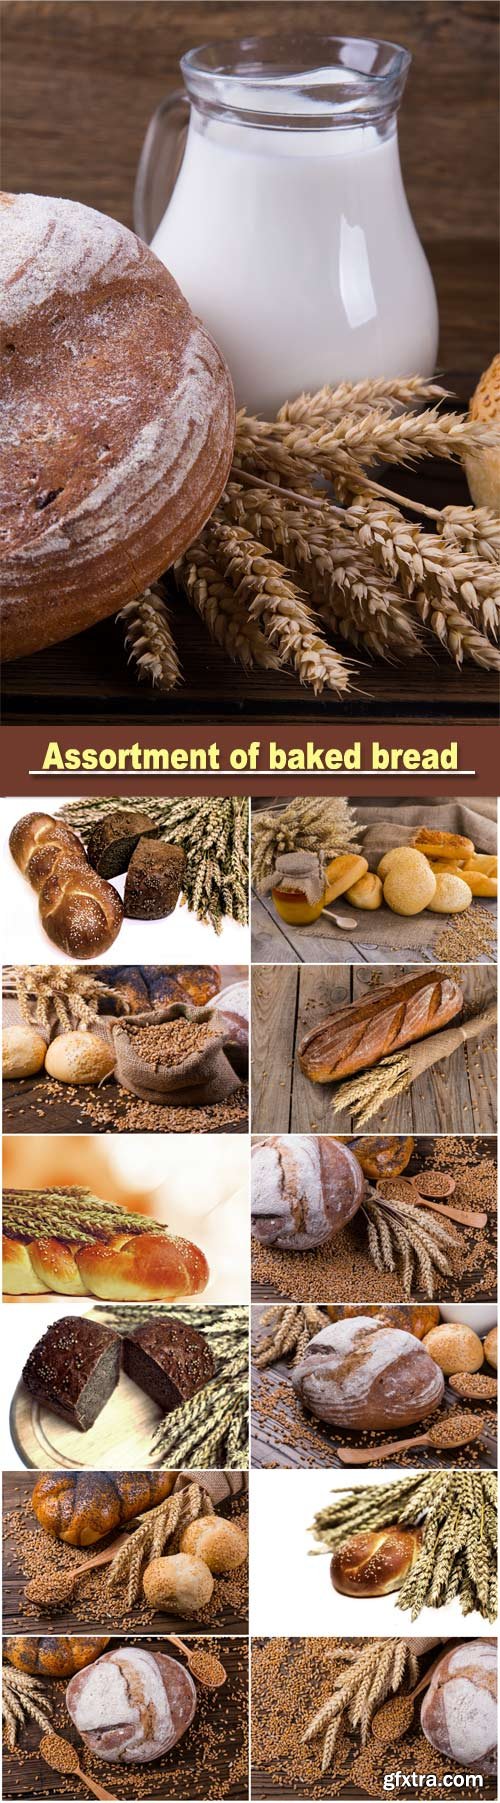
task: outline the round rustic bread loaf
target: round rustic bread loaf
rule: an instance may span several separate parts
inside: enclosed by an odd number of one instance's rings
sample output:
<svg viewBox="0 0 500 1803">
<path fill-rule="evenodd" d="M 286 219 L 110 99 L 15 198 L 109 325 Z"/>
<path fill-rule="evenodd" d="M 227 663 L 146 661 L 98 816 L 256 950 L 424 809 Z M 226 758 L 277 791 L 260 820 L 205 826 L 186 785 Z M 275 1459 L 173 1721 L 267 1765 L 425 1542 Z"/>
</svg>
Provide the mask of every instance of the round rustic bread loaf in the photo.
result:
<svg viewBox="0 0 500 1803">
<path fill-rule="evenodd" d="M 444 1390 L 443 1374 L 418 1340 L 406 1331 L 390 1328 L 373 1317 L 361 1316 L 342 1320 L 330 1325 L 312 1338 L 303 1357 L 292 1374 L 293 1385 L 301 1401 L 317 1419 L 347 1428 L 374 1430 L 394 1429 L 417 1422 L 440 1404 Z"/>
<path fill-rule="evenodd" d="M 163 572 L 196 537 L 222 492 L 232 457 L 235 410 L 231 380 L 223 358 L 166 269 L 135 235 L 107 216 L 69 200 L 5 193 L 0 200 L 0 273 L 5 356 L 3 441 L 4 543 L 0 575 L 4 658 L 13 659 L 75 634 L 121 608 Z"/>
<path fill-rule="evenodd" d="M 197 1700 L 196 1688 L 190 1674 L 181 1663 L 162 1653 L 153 1653 L 137 1645 L 128 1646 L 121 1641 L 119 1646 L 72 1680 L 66 1691 L 66 1707 L 87 1749 L 100 1759 L 125 1764 L 143 1763 L 159 1759 L 173 1747 L 189 1727 L 196 1712 Z"/>
<path fill-rule="evenodd" d="M 349 1147 L 327 1136 L 297 1135 L 286 1136 L 272 1135 L 252 1147 L 252 1229 L 259 1242 L 299 1253 L 325 1244 L 354 1216 L 363 1199 L 365 1181 L 356 1157 Z"/>
<path fill-rule="evenodd" d="M 470 1639 L 443 1655 L 432 1677 L 421 1707 L 421 1727 L 430 1744 L 448 1759 L 452 1759 L 472 1772 L 494 1775 L 496 1767 L 497 1725 L 497 1664 L 496 1643 L 492 1640 Z"/>
</svg>

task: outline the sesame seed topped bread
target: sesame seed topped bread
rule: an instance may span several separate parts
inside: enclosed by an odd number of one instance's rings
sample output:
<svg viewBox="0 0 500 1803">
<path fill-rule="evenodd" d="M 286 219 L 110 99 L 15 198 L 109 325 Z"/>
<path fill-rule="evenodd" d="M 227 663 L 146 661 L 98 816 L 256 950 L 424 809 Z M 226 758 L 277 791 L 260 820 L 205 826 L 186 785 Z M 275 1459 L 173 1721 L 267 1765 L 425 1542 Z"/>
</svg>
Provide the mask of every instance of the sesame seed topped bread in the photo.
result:
<svg viewBox="0 0 500 1803">
<path fill-rule="evenodd" d="M 193 541 L 210 515 L 224 487 L 232 457 L 235 412 L 231 377 L 216 345 L 193 313 L 167 270 L 133 233 L 97 211 L 64 199 L 5 194 L 0 197 L 0 269 L 3 354 L 3 420 L 0 450 L 3 526 L 0 550 L 3 656 L 8 659 L 27 654 L 85 629 L 141 594 Z"/>
</svg>

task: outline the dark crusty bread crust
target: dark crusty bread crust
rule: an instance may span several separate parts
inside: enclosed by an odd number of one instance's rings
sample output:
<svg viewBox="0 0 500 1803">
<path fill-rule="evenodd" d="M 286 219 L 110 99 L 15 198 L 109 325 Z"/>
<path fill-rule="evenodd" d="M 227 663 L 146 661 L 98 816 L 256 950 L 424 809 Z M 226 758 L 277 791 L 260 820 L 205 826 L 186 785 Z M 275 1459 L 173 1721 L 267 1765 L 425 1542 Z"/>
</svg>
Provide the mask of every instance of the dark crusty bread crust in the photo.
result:
<svg viewBox="0 0 500 1803">
<path fill-rule="evenodd" d="M 4 346 L 3 425 L 0 458 L 4 533 L 0 561 L 4 659 L 16 658 L 73 635 L 118 610 L 158 577 L 195 539 L 221 494 L 232 459 L 235 411 L 231 379 L 221 354 L 162 264 L 134 234 L 104 215 L 69 200 L 6 194 L 0 197 L 0 262 L 2 333 Z"/>
<path fill-rule="evenodd" d="M 385 986 L 361 1003 L 346 1005 L 311 1029 L 301 1042 L 298 1049 L 299 1062 L 305 1075 L 315 1082 L 337 1081 L 376 1064 L 385 1056 L 421 1039 L 443 1027 L 459 1013 L 463 1004 L 463 996 L 457 981 L 450 976 L 427 971 L 396 984 Z"/>
<path fill-rule="evenodd" d="M 82 1316 L 60 1318 L 52 1323 L 30 1353 L 22 1374 L 24 1384 L 34 1398 L 84 1432 L 92 1425 L 118 1383 L 121 1359 L 120 1337 L 113 1331 Z"/>
<path fill-rule="evenodd" d="M 126 1372 L 167 1414 L 188 1399 L 208 1382 L 215 1372 L 215 1363 L 208 1343 L 198 1331 L 174 1318 L 170 1320 L 146 1323 L 123 1338 L 123 1364 Z"/>
</svg>

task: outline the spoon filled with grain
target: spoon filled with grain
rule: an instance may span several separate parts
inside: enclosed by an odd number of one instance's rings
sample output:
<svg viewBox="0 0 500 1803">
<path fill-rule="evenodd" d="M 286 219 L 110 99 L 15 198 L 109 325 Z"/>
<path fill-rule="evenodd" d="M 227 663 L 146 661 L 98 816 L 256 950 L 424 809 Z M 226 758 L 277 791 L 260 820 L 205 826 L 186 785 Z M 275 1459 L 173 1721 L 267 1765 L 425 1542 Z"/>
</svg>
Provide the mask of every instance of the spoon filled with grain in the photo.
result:
<svg viewBox="0 0 500 1803">
<path fill-rule="evenodd" d="M 336 1447 L 337 1455 L 341 1462 L 350 1465 L 370 1464 L 415 1447 L 428 1446 L 440 1451 L 461 1447 L 480 1438 L 483 1431 L 483 1422 L 470 1411 L 456 1411 L 434 1424 L 426 1434 L 390 1442 L 368 1448 L 358 1448 Z"/>
<path fill-rule="evenodd" d="M 80 1766 L 77 1752 L 73 1745 L 50 1729 L 40 1741 L 38 1750 L 45 1762 L 55 1771 L 62 1774 L 78 1777 L 96 1798 L 104 1800 L 104 1803 L 120 1803 L 116 1795 L 97 1783 L 86 1774 Z"/>
<path fill-rule="evenodd" d="M 214 1654 L 190 1648 L 177 1634 L 171 1634 L 164 1637 L 185 1655 L 189 1669 L 193 1677 L 201 1684 L 209 1688 L 216 1688 L 223 1685 L 227 1678 L 227 1672 L 219 1659 Z"/>
<path fill-rule="evenodd" d="M 128 1537 L 124 1532 L 114 1540 L 110 1546 L 90 1560 L 76 1566 L 71 1571 L 60 1571 L 49 1569 L 33 1579 L 25 1586 L 25 1596 L 27 1600 L 41 1608 L 51 1609 L 70 1601 L 76 1585 L 94 1568 L 111 1562 Z"/>
</svg>

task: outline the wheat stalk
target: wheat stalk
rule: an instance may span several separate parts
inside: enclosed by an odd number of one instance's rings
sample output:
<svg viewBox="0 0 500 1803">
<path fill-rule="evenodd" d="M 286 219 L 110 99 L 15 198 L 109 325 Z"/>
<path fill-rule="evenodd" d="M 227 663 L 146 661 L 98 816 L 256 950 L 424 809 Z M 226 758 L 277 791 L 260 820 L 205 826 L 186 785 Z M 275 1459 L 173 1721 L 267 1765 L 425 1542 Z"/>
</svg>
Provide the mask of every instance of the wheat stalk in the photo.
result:
<svg viewBox="0 0 500 1803">
<path fill-rule="evenodd" d="M 453 1256 L 459 1244 L 458 1236 L 448 1224 L 434 1216 L 423 1220 L 418 1205 L 394 1196 L 382 1196 L 379 1189 L 370 1189 L 363 1199 L 362 1211 L 367 1222 L 368 1236 L 368 1249 L 378 1271 L 402 1269 L 404 1295 L 409 1298 L 415 1286 L 420 1284 L 426 1296 L 431 1300 L 435 1292 L 436 1273 L 441 1277 L 448 1275 L 453 1268 Z"/>
<path fill-rule="evenodd" d="M 18 1727 L 22 1727 L 31 1719 L 46 1731 L 51 1728 L 51 1719 L 46 1708 L 46 1689 L 34 1676 L 4 1666 L 2 1672 L 2 1716 L 5 1726 L 7 1744 L 10 1751 L 14 1751 L 17 1741 Z"/>
<path fill-rule="evenodd" d="M 29 1024 L 39 1026 L 43 1032 L 50 1033 L 57 1024 L 66 1032 L 78 1026 L 90 1027 L 94 1024 L 102 999 L 112 999 L 118 1007 L 124 1005 L 113 989 L 89 973 L 78 969 L 64 970 L 58 966 L 19 966 L 15 971 L 15 989 L 22 1017 Z"/>
<path fill-rule="evenodd" d="M 345 1493 L 316 1514 L 310 1531 L 323 1550 L 330 1553 L 354 1534 L 391 1525 L 422 1526 L 422 1542 L 418 1555 L 398 1594 L 396 1607 L 410 1611 L 413 1621 L 425 1607 L 443 1607 L 459 1594 L 463 1614 L 476 1610 L 488 1621 L 495 1621 L 497 1542 L 497 1473 L 454 1471 L 424 1473 L 376 1488 L 367 1486 Z"/>
<path fill-rule="evenodd" d="M 343 694 L 349 686 L 349 669 L 343 657 L 327 644 L 317 626 L 312 612 L 292 581 L 288 578 L 281 564 L 271 557 L 270 552 L 242 526 L 236 526 L 214 516 L 206 530 L 209 541 L 218 558 L 222 558 L 228 580 L 234 588 L 237 598 L 246 606 L 250 618 L 260 624 L 271 644 L 276 647 L 282 665 L 290 664 L 302 682 L 312 687 L 315 694 L 320 695 L 326 688 Z"/>
<path fill-rule="evenodd" d="M 308 797 L 294 798 L 280 811 L 264 809 L 252 814 L 252 874 L 255 887 L 260 891 L 275 868 L 277 858 L 300 849 L 313 851 L 320 854 L 325 866 L 341 852 L 358 848 L 360 833 L 350 803 L 344 797 L 327 797 L 321 800 Z"/>
<path fill-rule="evenodd" d="M 125 647 L 140 680 L 147 680 L 163 691 L 170 691 L 181 681 L 181 669 L 170 622 L 170 617 L 160 589 L 152 586 L 123 608 L 117 616 L 118 622 L 123 626 Z"/>
<path fill-rule="evenodd" d="M 403 378 L 368 378 L 357 383 L 343 382 L 332 388 L 326 385 L 314 393 L 303 393 L 295 401 L 286 401 L 277 414 L 278 420 L 298 425 L 312 417 L 334 418 L 343 416 L 347 413 L 364 417 L 370 406 L 391 413 L 427 400 L 438 401 L 449 399 L 448 391 L 433 381 L 416 375 Z"/>
<path fill-rule="evenodd" d="M 358 1073 L 354 1078 L 340 1083 L 332 1100 L 332 1108 L 335 1115 L 346 1110 L 352 1114 L 353 1123 L 358 1127 L 366 1123 L 384 1106 L 398 1095 L 406 1091 L 410 1083 L 410 1065 L 407 1053 L 393 1055 L 380 1061 L 377 1066 L 363 1073 Z"/>
<path fill-rule="evenodd" d="M 262 1314 L 261 1321 L 263 1326 L 269 1326 L 271 1330 L 259 1343 L 254 1362 L 258 1368 L 262 1369 L 293 1352 L 295 1364 L 302 1357 L 309 1340 L 327 1324 L 325 1314 L 313 1305 L 284 1304 L 286 1305 L 273 1305 Z"/>
<path fill-rule="evenodd" d="M 390 1693 L 398 1692 L 406 1674 L 412 1683 L 418 1673 L 418 1660 L 409 1642 L 393 1638 L 382 1640 L 376 1639 L 366 1643 L 360 1651 L 356 1651 L 347 1673 L 342 1671 L 335 1679 L 331 1695 L 311 1719 L 302 1738 L 307 1744 L 325 1734 L 322 1761 L 322 1773 L 326 1772 L 330 1763 L 334 1745 L 340 1728 L 360 1729 L 362 1744 L 366 1744 L 370 1726 L 375 1711 Z M 337 1733 L 333 1734 L 328 1731 L 336 1723 Z"/>
<path fill-rule="evenodd" d="M 157 1507 L 149 1512 L 146 1518 L 116 1553 L 107 1573 L 107 1585 L 113 1590 L 124 1588 L 126 1605 L 130 1608 L 136 1603 L 141 1593 L 144 1564 L 154 1557 L 160 1557 L 167 1545 L 172 1552 L 174 1541 L 192 1521 L 214 1513 L 213 1503 L 205 1490 L 192 1483 L 176 1494 L 166 1499 Z"/>
<path fill-rule="evenodd" d="M 188 907 L 200 920 L 207 921 L 219 933 L 225 918 L 231 918 L 246 926 L 248 918 L 248 802 L 245 796 L 211 797 L 189 797 L 171 800 L 149 796 L 136 799 L 135 806 L 150 818 L 161 836 L 182 846 L 186 860 L 183 881 L 183 896 Z M 86 844 L 96 822 L 126 805 L 111 797 L 89 797 L 66 803 L 60 811 L 61 818 L 78 831 Z M 96 985 L 96 994 L 113 993 Z"/>
<path fill-rule="evenodd" d="M 77 1186 L 35 1190 L 20 1190 L 8 1189 L 3 1191 L 3 1221 L 5 1234 L 25 1240 L 56 1236 L 69 1243 L 105 1239 L 123 1229 L 132 1237 L 146 1234 L 168 1235 L 168 1227 L 158 1222 L 129 1211 L 120 1205 L 98 1198 L 89 1190 Z"/>
<path fill-rule="evenodd" d="M 255 665 L 269 669 L 277 669 L 281 666 L 279 656 L 226 578 L 224 564 L 214 556 L 206 529 L 199 539 L 175 565 L 174 572 L 179 587 L 193 606 L 213 639 L 235 661 L 239 661 L 247 671 Z"/>
<path fill-rule="evenodd" d="M 198 1329 L 211 1348 L 217 1372 L 194 1396 L 163 1417 L 153 1434 L 151 1453 L 153 1463 L 176 1469 L 203 1469 L 212 1465 L 227 1469 L 245 1469 L 248 1463 L 248 1310 L 239 1306 L 182 1308 L 175 1305 L 175 1317 Z M 130 1331 L 144 1322 L 168 1320 L 173 1312 L 165 1304 L 149 1304 L 145 1309 L 141 1306 L 116 1305 L 94 1310 L 94 1318 L 101 1319 L 121 1333 Z"/>
</svg>

